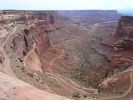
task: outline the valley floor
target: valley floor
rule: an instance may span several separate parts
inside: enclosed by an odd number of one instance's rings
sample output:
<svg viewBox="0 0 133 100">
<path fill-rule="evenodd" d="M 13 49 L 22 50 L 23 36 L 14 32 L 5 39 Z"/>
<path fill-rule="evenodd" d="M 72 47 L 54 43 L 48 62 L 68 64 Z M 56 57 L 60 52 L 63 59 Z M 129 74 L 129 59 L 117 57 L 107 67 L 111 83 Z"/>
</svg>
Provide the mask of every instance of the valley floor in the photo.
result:
<svg viewBox="0 0 133 100">
<path fill-rule="evenodd" d="M 17 55 L 13 51 L 10 44 L 13 37 L 14 37 L 16 30 L 18 31 L 15 26 L 11 33 L 4 39 L 0 48 L 0 52 L 4 58 L 4 63 L 1 64 L 1 69 L 0 76 L 1 78 L 0 85 L 5 87 L 0 87 L 0 94 L 4 99 L 19 100 L 23 100 L 27 99 L 32 100 L 43 100 L 44 97 L 47 100 L 70 100 L 65 97 L 77 100 L 126 100 L 132 100 L 133 78 L 132 70 L 133 60 L 130 58 L 131 66 L 125 70 L 122 69 L 111 76 L 107 76 L 108 69 L 111 62 L 109 62 L 111 54 L 113 53 L 113 48 L 103 43 L 104 39 L 111 36 L 116 31 L 117 23 L 116 21 L 111 21 L 99 23 L 92 25 L 85 26 L 81 24 L 77 24 L 73 22 L 66 21 L 61 23 L 62 27 L 54 31 L 48 33 L 51 44 L 51 47 L 43 53 L 40 60 L 36 52 L 36 43 L 32 44 L 32 49 L 25 55 L 22 61 L 18 59 Z M 105 87 L 105 90 L 100 90 L 99 87 Z M 29 65 L 30 66 L 34 66 L 34 68 L 30 69 Z M 110 84 L 112 87 L 106 89 Z M 126 57 L 120 58 L 126 60 Z M 120 85 L 118 81 L 122 81 Z M 124 83 L 123 80 L 128 81 Z M 117 82 L 116 86 L 113 86 Z M 25 81 L 23 82 L 19 80 Z"/>
</svg>

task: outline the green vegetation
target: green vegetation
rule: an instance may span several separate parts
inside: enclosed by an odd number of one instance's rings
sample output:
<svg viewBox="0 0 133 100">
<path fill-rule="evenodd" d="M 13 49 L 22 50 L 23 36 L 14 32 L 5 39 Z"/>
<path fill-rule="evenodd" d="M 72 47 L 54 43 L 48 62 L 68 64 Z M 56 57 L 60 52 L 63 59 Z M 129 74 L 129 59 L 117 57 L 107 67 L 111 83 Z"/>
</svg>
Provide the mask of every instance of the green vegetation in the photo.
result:
<svg viewBox="0 0 133 100">
<path fill-rule="evenodd" d="M 115 99 L 109 99 L 112 100 L 130 100 L 126 97 L 123 97 Z"/>
<path fill-rule="evenodd" d="M 94 87 L 98 85 L 101 81 L 105 79 L 106 75 L 106 66 L 108 62 L 107 61 L 103 55 L 99 54 L 99 52 L 98 52 L 93 48 L 91 47 L 94 46 L 95 43 L 94 42 L 92 46 L 91 43 L 92 45 L 92 41 L 84 40 L 82 44 L 81 46 L 80 44 L 80 48 L 77 44 L 76 47 L 82 55 L 81 56 L 81 65 L 80 63 L 77 69 L 76 69 L 74 74 L 72 78 L 78 81 L 86 86 L 94 86 Z"/>
</svg>

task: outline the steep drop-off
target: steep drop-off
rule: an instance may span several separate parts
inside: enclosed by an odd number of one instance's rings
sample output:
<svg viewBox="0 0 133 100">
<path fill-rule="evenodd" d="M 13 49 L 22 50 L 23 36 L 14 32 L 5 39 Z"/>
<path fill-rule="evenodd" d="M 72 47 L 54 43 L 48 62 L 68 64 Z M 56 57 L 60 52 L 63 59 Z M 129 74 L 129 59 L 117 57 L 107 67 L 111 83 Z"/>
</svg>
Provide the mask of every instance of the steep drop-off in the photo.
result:
<svg viewBox="0 0 133 100">
<path fill-rule="evenodd" d="M 118 26 L 116 30 L 116 33 L 107 39 L 105 39 L 103 43 L 113 48 L 113 51 L 109 59 L 110 59 L 110 62 L 109 67 L 107 71 L 107 77 L 99 86 L 107 92 L 109 88 L 110 92 L 112 91 L 113 94 L 117 94 L 117 96 L 115 96 L 103 97 L 102 100 L 113 99 L 121 98 L 121 99 L 125 97 L 125 100 L 129 98 L 132 94 L 132 80 L 133 78 L 132 73 L 133 67 L 132 69 L 133 63 L 133 51 L 132 53 L 133 47 L 132 35 L 133 29 L 133 17 L 129 16 L 125 16 L 121 17 L 118 23 Z"/>
<path fill-rule="evenodd" d="M 57 97 L 57 100 L 65 100 L 66 98 L 57 95 L 66 96 L 72 98 L 90 100 L 96 100 L 96 98 L 103 100 L 122 98 L 130 98 L 132 95 L 132 89 L 133 83 L 132 74 L 133 52 L 132 54 L 133 44 L 133 17 L 127 16 L 120 17 L 120 16 L 117 12 L 113 10 L 109 11 L 99 11 L 95 10 L 95 11 L 52 11 L 2 11 L 0 14 L 0 69 L 0 78 L 1 76 L 0 87 L 0 95 L 5 94 L 0 99 L 6 98 L 9 100 L 17 100 L 19 96 L 23 100 L 29 96 L 32 96 L 28 99 L 36 99 L 36 97 L 41 100 L 43 93 L 48 100 L 55 100 Z M 3 87 L 4 83 L 7 83 L 7 87 Z M 23 91 L 27 91 L 26 95 Z M 9 77 L 7 75 L 11 76 L 16 78 Z M 18 86 L 19 83 L 22 86 Z M 6 90 L 6 93 L 2 92 Z M 7 81 L 3 81 L 6 79 L 7 78 Z M 7 94 L 9 97 L 7 98 Z"/>
</svg>

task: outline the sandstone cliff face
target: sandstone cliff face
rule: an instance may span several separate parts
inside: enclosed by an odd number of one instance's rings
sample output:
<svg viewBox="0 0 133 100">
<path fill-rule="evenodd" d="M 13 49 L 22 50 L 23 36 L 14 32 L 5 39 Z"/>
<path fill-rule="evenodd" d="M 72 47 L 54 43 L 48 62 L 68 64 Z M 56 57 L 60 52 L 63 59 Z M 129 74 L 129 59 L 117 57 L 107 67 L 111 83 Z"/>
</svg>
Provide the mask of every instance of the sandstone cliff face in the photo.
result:
<svg viewBox="0 0 133 100">
<path fill-rule="evenodd" d="M 50 44 L 48 37 L 48 33 L 46 31 L 45 24 L 41 23 L 40 25 L 36 24 L 34 26 L 24 29 L 18 33 L 17 32 L 17 36 L 15 36 L 12 42 L 12 47 L 14 51 L 19 57 L 19 58 L 23 58 L 32 48 L 32 46 L 35 42 L 36 44 L 37 53 L 40 54 L 49 48 Z"/>
<path fill-rule="evenodd" d="M 32 46 L 35 42 L 36 44 L 36 51 L 38 55 L 42 55 L 44 51 L 45 52 L 50 46 L 50 43 L 48 35 L 48 31 L 52 30 L 51 31 L 56 29 L 58 27 L 55 27 L 56 21 L 54 20 L 56 20 L 54 16 L 54 13 L 53 15 L 44 13 L 45 14 L 41 13 L 32 13 L 26 14 L 28 13 L 24 14 L 26 13 L 22 14 L 24 13 L 20 14 L 20 17 L 16 19 L 16 22 L 20 22 L 24 24 L 27 24 L 25 25 L 27 26 L 20 30 L 14 38 L 13 37 L 12 44 L 12 48 L 19 58 L 22 59 L 32 48 Z M 52 29 L 50 29 L 49 26 L 51 26 L 54 28 Z"/>
<path fill-rule="evenodd" d="M 124 16 L 122 17 L 121 17 L 119 21 L 118 26 L 116 33 L 116 35 L 121 36 L 128 36 L 128 35 L 132 36 L 133 32 L 133 17 L 129 16 Z"/>
<path fill-rule="evenodd" d="M 35 71 L 39 71 L 42 72 L 41 67 L 40 56 L 50 47 L 50 43 L 48 35 L 48 25 L 50 25 L 54 27 L 54 29 L 56 29 L 55 24 L 56 23 L 54 15 L 49 14 L 49 12 L 42 13 L 42 14 L 34 12 L 29 12 L 31 13 L 25 12 L 3 12 L 5 13 L 0 13 L 0 60 L 0 75 L 1 79 L 0 84 L 0 100 L 5 100 L 3 99 L 10 100 L 23 100 L 27 99 L 32 100 L 44 100 L 42 99 L 51 100 L 70 100 L 66 98 L 58 95 L 47 92 L 45 92 L 49 91 L 49 87 L 44 83 L 44 85 L 41 83 L 43 88 L 44 87 L 45 87 L 46 91 L 42 91 L 42 90 L 35 88 L 35 87 L 23 82 L 18 79 L 20 74 L 23 74 L 28 75 L 28 71 L 30 71 L 31 70 L 26 71 L 24 70 L 28 67 Z M 29 74 L 32 78 L 33 78 L 33 75 Z M 19 72 L 19 75 L 15 74 Z M 40 75 L 36 73 L 36 75 L 34 76 Z M 12 76 L 16 78 L 9 77 Z M 22 72 L 18 71 L 22 70 Z M 17 70 L 17 71 L 14 70 L 18 69 Z M 26 91 L 28 92 L 23 92 Z"/>
<path fill-rule="evenodd" d="M 34 43 L 36 43 L 36 49 L 38 54 L 40 55 L 47 50 L 50 46 L 50 42 L 48 36 L 47 30 L 46 27 L 46 23 L 42 21 L 40 22 L 34 23 L 36 24 L 32 26 L 28 29 L 25 29 L 26 34 L 32 37 L 31 41 Z"/>
<path fill-rule="evenodd" d="M 113 48 L 113 53 L 111 57 L 108 59 L 110 59 L 110 63 L 108 73 L 109 76 L 115 73 L 119 73 L 118 72 L 126 69 L 132 66 L 133 54 L 132 52 L 133 48 L 133 17 L 129 16 L 125 16 L 121 17 L 118 23 L 117 30 L 116 28 L 116 33 L 111 37 L 109 42 L 107 44 L 112 46 Z"/>
<path fill-rule="evenodd" d="M 120 41 L 116 40 L 115 47 L 118 49 L 133 49 L 133 17 L 127 16 L 123 16 L 125 17 L 121 17 L 119 21 L 115 36 L 115 38 L 120 39 L 118 40 Z"/>
</svg>

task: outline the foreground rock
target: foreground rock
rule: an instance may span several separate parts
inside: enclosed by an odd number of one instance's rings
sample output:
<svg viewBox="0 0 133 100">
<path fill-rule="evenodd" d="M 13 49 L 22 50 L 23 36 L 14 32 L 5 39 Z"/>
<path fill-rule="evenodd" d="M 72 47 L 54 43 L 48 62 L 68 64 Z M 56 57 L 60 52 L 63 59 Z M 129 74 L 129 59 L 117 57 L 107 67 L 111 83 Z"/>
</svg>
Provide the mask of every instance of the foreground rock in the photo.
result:
<svg viewBox="0 0 133 100">
<path fill-rule="evenodd" d="M 44 91 L 43 91 L 32 86 L 17 79 L 11 77 L 1 72 L 0 73 L 0 80 L 1 78 L 0 85 L 0 100 L 71 100 L 64 97 L 54 94 Z"/>
</svg>

